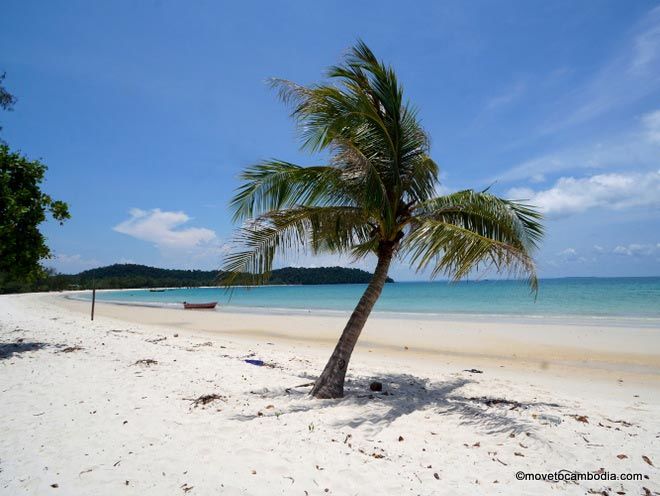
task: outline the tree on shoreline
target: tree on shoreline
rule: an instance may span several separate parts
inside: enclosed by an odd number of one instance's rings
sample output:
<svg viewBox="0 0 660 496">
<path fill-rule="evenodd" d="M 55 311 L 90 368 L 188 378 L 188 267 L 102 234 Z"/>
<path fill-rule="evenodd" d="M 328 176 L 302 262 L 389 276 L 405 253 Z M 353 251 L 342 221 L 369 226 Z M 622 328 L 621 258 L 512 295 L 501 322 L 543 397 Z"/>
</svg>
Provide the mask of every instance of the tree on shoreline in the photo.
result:
<svg viewBox="0 0 660 496">
<path fill-rule="evenodd" d="M 0 292 L 16 291 L 30 289 L 35 281 L 46 278 L 48 271 L 41 266 L 40 261 L 52 255 L 38 226 L 45 221 L 47 212 L 61 224 L 70 217 L 68 205 L 61 201 L 55 200 L 41 191 L 41 186 L 47 167 L 38 160 L 31 160 L 17 152 L 12 152 L 7 144 L 0 140 Z M 11 111 L 16 100 L 2 85 L 5 76 L 4 72 L 0 76 L 0 108 Z"/>
<path fill-rule="evenodd" d="M 307 87 L 283 80 L 272 80 L 282 100 L 292 108 L 292 116 L 300 127 L 303 150 L 330 152 L 330 164 L 321 166 L 303 167 L 274 159 L 248 168 L 240 175 L 244 183 L 231 201 L 235 221 L 244 221 L 234 240 L 241 248 L 225 258 L 226 284 L 231 285 L 233 273 L 250 272 L 265 280 L 271 271 L 274 255 L 294 249 L 349 254 L 358 259 L 370 255 L 377 256 L 377 264 L 371 280 L 348 321 L 330 358 L 310 393 L 317 398 L 338 398 L 343 396 L 345 376 L 351 355 L 369 315 L 381 293 L 392 261 L 399 256 L 420 271 L 430 267 L 432 278 L 442 273 L 457 281 L 483 265 L 525 276 L 534 291 L 537 287 L 535 265 L 531 256 L 542 236 L 541 216 L 535 209 L 520 202 L 502 199 L 488 192 L 468 190 L 437 196 L 438 167 L 429 156 L 429 138 L 417 119 L 416 111 L 403 99 L 403 91 L 392 68 L 379 61 L 363 42 L 357 42 L 342 64 L 329 69 L 328 76 L 339 85 L 321 84 Z"/>
</svg>

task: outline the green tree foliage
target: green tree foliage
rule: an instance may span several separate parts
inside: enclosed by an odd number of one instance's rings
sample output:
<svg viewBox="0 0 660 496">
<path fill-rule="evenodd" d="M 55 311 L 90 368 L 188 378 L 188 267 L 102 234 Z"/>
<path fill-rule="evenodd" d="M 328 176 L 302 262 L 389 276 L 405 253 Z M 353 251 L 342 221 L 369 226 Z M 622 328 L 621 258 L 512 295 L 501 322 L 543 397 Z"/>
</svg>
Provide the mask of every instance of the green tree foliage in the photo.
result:
<svg viewBox="0 0 660 496">
<path fill-rule="evenodd" d="M 41 186 L 47 167 L 38 160 L 31 161 L 17 152 L 11 152 L 7 144 L 0 144 L 0 290 L 4 292 L 23 290 L 46 276 L 40 262 L 52 255 L 43 235 L 39 230 L 39 225 L 45 221 L 48 213 L 56 220 L 61 223 L 70 216 L 67 204 L 61 201 L 55 200 L 41 191 Z"/>
<path fill-rule="evenodd" d="M 34 290 L 62 290 L 75 288 L 88 289 L 95 287 L 101 289 L 214 286 L 219 284 L 218 280 L 223 274 L 216 271 L 164 269 L 134 264 L 116 264 L 84 271 L 74 275 L 68 275 L 51 273 L 48 277 L 35 281 Z M 341 267 L 299 268 L 289 267 L 273 271 L 269 283 L 275 285 L 296 285 L 368 283 L 371 275 L 363 270 Z M 254 279 L 248 274 L 243 274 L 242 279 L 243 284 L 250 285 L 255 284 Z M 387 282 L 394 282 L 390 278 Z"/>
</svg>

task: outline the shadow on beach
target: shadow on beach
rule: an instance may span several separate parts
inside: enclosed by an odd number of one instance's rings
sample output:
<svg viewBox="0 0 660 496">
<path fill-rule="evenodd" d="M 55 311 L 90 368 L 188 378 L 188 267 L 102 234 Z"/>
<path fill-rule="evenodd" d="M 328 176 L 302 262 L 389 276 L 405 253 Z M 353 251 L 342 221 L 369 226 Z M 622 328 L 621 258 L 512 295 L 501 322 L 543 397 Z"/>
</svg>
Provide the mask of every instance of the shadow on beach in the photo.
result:
<svg viewBox="0 0 660 496">
<path fill-rule="evenodd" d="M 27 352 L 36 351 L 40 350 L 48 345 L 47 343 L 39 342 L 20 342 L 4 343 L 0 342 L 0 360 L 11 358 L 16 355 Z"/>
<path fill-rule="evenodd" d="M 278 409 L 277 416 L 312 411 L 335 409 L 333 425 L 339 428 L 345 427 L 356 428 L 366 426 L 379 430 L 385 428 L 398 419 L 417 412 L 446 416 L 458 416 L 460 424 L 475 426 L 488 435 L 532 433 L 538 429 L 538 423 L 531 420 L 525 413 L 527 409 L 558 408 L 558 404 L 539 402 L 521 402 L 510 399 L 479 397 L 470 397 L 460 394 L 460 389 L 469 384 L 476 384 L 475 379 L 455 378 L 447 381 L 435 382 L 408 374 L 387 374 L 376 377 L 363 377 L 347 379 L 344 398 L 337 400 L 317 400 L 308 396 L 308 392 L 296 389 L 252 391 L 256 395 L 274 400 L 280 399 L 290 404 Z M 370 393 L 369 384 L 376 379 L 383 384 L 383 391 Z M 245 421 L 263 418 L 263 415 L 237 415 L 234 420 Z"/>
</svg>

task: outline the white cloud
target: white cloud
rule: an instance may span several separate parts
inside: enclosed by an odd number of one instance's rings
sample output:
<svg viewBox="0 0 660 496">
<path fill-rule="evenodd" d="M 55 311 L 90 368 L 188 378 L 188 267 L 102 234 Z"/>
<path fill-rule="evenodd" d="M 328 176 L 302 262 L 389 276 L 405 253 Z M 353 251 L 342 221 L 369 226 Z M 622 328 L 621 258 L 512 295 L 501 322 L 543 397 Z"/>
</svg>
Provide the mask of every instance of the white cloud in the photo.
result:
<svg viewBox="0 0 660 496">
<path fill-rule="evenodd" d="M 586 260 L 585 258 L 579 255 L 577 250 L 573 248 L 566 248 L 558 253 L 558 256 L 565 262 L 585 262 Z"/>
<path fill-rule="evenodd" d="M 648 140 L 653 143 L 660 144 L 660 110 L 646 114 L 642 119 L 646 129 L 646 135 Z"/>
<path fill-rule="evenodd" d="M 100 262 L 95 259 L 87 259 L 79 254 L 70 255 L 62 253 L 57 253 L 50 259 L 44 262 L 46 266 L 51 267 L 62 273 L 76 273 L 99 266 Z"/>
<path fill-rule="evenodd" d="M 654 7 L 643 20 L 641 26 L 641 30 L 634 39 L 634 47 L 633 58 L 630 63 L 630 73 L 646 72 L 656 67 L 652 65 L 660 59 L 660 54 L 658 49 L 660 46 L 660 7 Z"/>
<path fill-rule="evenodd" d="M 543 133 L 551 133 L 563 128 L 591 120 L 611 110 L 636 102 L 656 90 L 660 84 L 660 7 L 656 7 L 648 12 L 637 25 L 631 34 L 629 42 L 622 44 L 622 48 L 585 85 L 576 88 L 559 107 L 561 118 L 554 119 L 544 128 Z M 567 117 L 563 117 L 567 108 L 571 110 Z"/>
<path fill-rule="evenodd" d="M 144 241 L 151 242 L 160 249 L 166 249 L 185 250 L 209 244 L 217 239 L 216 233 L 212 229 L 191 227 L 185 228 L 179 227 L 192 219 L 183 212 L 171 212 L 155 209 L 148 211 L 135 208 L 129 211 L 131 217 L 112 228 L 116 231 Z"/>
<path fill-rule="evenodd" d="M 639 173 L 619 174 L 601 174 L 583 178 L 565 177 L 558 179 L 554 186 L 546 190 L 535 191 L 530 188 L 514 188 L 509 190 L 507 194 L 509 198 L 526 200 L 529 204 L 537 206 L 541 211 L 551 217 L 560 217 L 582 212 L 592 208 L 620 209 L 643 206 L 654 207 L 660 207 L 660 170 L 643 174 Z"/>
<path fill-rule="evenodd" d="M 116 231 L 153 244 L 160 251 L 161 259 L 157 262 L 159 266 L 194 269 L 195 268 L 215 269 L 220 266 L 222 257 L 229 250 L 230 245 L 222 241 L 212 229 L 197 227 L 184 227 L 191 219 L 186 213 L 179 211 L 164 211 L 160 209 L 154 209 L 147 211 L 135 208 L 129 211 L 130 217 L 113 228 Z"/>
<path fill-rule="evenodd" d="M 526 142 L 532 133 L 535 139 L 601 118 L 608 112 L 629 106 L 660 90 L 660 6 L 648 12 L 630 33 L 629 38 L 604 66 L 583 84 L 575 86 L 573 90 L 555 102 L 553 113 L 547 116 L 546 122 L 539 131 L 527 133 Z M 501 181 L 505 182 L 526 179 L 538 182 L 545 174 L 577 169 L 602 169 L 610 167 L 629 167 L 658 168 L 660 164 L 658 159 L 660 140 L 660 110 L 646 114 L 641 120 L 641 127 L 633 127 L 628 131 L 608 136 L 601 136 L 586 145 L 566 148 L 538 157 L 534 157 L 516 165 L 496 177 L 489 178 L 486 182 Z"/>
<path fill-rule="evenodd" d="M 620 245 L 614 248 L 613 253 L 621 255 L 632 256 L 648 256 L 660 251 L 660 242 L 655 245 L 651 244 L 638 244 Z"/>
<path fill-rule="evenodd" d="M 490 179 L 489 182 L 495 181 L 508 182 L 520 180 L 528 180 L 533 183 L 544 182 L 546 174 L 556 173 L 569 170 L 582 169 L 600 170 L 609 168 L 634 167 L 655 168 L 660 166 L 660 109 L 642 116 L 632 130 L 584 145 L 564 149 L 525 161 Z"/>
</svg>

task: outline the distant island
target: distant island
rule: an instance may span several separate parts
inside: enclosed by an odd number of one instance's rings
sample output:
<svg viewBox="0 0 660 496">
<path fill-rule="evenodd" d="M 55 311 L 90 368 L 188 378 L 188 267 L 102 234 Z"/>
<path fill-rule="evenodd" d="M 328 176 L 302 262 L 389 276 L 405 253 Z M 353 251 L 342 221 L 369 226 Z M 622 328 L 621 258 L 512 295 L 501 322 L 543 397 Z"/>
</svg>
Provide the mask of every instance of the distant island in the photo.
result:
<svg viewBox="0 0 660 496">
<path fill-rule="evenodd" d="M 215 286 L 219 284 L 218 280 L 223 272 L 217 271 L 166 269 L 134 264 L 116 264 L 84 271 L 74 275 L 60 274 L 52 275 L 49 280 L 50 289 L 90 289 L 94 286 L 99 289 L 111 289 L 134 288 Z M 269 281 L 270 285 L 354 284 L 367 284 L 372 274 L 362 269 L 335 267 L 305 268 L 290 267 L 273 270 Z M 251 285 L 250 274 L 246 274 L 237 283 Z M 387 282 L 394 282 L 390 277 Z"/>
</svg>

